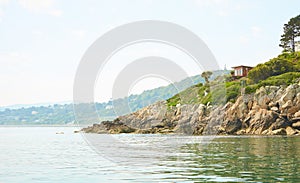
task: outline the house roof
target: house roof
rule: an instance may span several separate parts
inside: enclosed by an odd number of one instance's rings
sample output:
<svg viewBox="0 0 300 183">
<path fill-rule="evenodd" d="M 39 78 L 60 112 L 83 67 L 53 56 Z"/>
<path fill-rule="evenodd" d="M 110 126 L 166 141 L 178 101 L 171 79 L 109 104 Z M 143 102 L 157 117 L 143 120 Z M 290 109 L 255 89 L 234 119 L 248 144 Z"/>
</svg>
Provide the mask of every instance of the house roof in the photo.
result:
<svg viewBox="0 0 300 183">
<path fill-rule="evenodd" d="M 237 66 L 231 67 L 235 69 L 236 68 L 244 67 L 245 68 L 254 68 L 250 66 L 239 65 L 241 66 Z"/>
</svg>

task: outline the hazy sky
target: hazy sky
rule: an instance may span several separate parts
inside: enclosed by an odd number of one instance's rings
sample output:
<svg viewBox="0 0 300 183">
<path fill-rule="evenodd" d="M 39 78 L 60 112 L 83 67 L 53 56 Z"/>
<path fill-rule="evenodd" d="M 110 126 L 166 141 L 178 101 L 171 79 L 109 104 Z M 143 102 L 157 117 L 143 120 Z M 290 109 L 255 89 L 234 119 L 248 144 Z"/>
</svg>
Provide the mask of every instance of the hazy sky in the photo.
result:
<svg viewBox="0 0 300 183">
<path fill-rule="evenodd" d="M 277 0 L 174 0 L 89 0 L 82 1 L 60 0 L 0 0 L 0 106 L 15 104 L 24 104 L 44 102 L 55 102 L 72 100 L 73 90 L 73 83 L 76 70 L 82 56 L 89 46 L 104 33 L 117 26 L 134 21 L 143 20 L 164 20 L 182 25 L 195 33 L 204 40 L 217 59 L 219 65 L 223 68 L 225 64 L 229 67 L 242 64 L 255 66 L 258 62 L 263 62 L 279 54 L 281 50 L 278 46 L 283 24 L 300 13 L 300 0 L 281 1 Z M 133 46 L 112 58 L 111 65 L 102 74 L 106 75 L 96 85 L 97 100 L 102 101 L 109 99 L 111 90 L 104 90 L 112 85 L 114 76 L 122 69 L 119 63 L 147 55 L 165 55 L 164 51 L 170 53 L 170 48 L 161 49 L 160 45 L 150 45 Z M 144 89 L 155 87 L 166 82 L 149 78 L 133 87 L 133 92 L 137 93 Z M 186 64 L 186 68 L 191 76 L 201 71 L 194 69 L 193 64 Z M 176 52 L 176 57 L 180 63 L 187 63 L 186 58 L 183 54 Z"/>
</svg>

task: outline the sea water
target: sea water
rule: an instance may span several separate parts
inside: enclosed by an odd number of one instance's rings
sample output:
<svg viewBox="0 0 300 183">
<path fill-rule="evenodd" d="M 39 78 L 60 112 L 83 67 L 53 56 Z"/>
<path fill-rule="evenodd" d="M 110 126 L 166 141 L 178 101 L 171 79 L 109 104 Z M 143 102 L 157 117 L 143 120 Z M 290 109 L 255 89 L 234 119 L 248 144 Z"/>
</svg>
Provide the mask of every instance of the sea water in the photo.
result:
<svg viewBox="0 0 300 183">
<path fill-rule="evenodd" d="M 79 128 L 73 127 L 0 127 L 0 183 L 37 183 L 64 182 L 68 183 L 119 182 L 300 182 L 300 137 L 287 137 L 283 136 L 277 137 L 247 136 L 190 136 L 168 135 L 148 135 L 130 134 L 110 135 L 73 133 Z"/>
</svg>

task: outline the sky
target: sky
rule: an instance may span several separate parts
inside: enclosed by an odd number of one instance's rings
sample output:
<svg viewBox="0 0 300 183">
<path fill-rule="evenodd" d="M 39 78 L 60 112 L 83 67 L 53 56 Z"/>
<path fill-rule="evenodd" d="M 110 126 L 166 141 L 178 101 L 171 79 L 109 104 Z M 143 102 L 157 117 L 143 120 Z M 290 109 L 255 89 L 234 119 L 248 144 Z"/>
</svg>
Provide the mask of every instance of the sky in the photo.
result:
<svg viewBox="0 0 300 183">
<path fill-rule="evenodd" d="M 74 79 L 78 65 L 84 53 L 95 40 L 108 31 L 118 26 L 135 21 L 146 20 L 158 20 L 172 22 L 185 27 L 199 36 L 211 50 L 221 68 L 229 68 L 236 65 L 247 65 L 254 66 L 259 63 L 267 61 L 281 53 L 281 49 L 278 46 L 284 23 L 300 13 L 300 0 L 292 0 L 287 1 L 279 0 L 163 0 L 87 0 L 83 1 L 75 0 L 0 0 L 0 106 L 4 106 L 16 104 L 26 104 L 50 102 L 72 101 Z M 95 101 L 108 101 L 111 97 L 111 92 L 114 80 L 123 67 L 131 61 L 147 55 L 164 55 L 169 58 L 173 59 L 191 75 L 201 74 L 201 70 L 194 67 L 191 59 L 179 51 L 164 45 L 150 44 L 134 45 L 121 51 L 111 58 L 103 72 L 99 73 L 99 77 L 95 89 Z M 130 93 L 139 93 L 146 89 L 168 84 L 168 81 L 158 78 L 145 78 L 136 81 L 131 88 Z"/>
</svg>

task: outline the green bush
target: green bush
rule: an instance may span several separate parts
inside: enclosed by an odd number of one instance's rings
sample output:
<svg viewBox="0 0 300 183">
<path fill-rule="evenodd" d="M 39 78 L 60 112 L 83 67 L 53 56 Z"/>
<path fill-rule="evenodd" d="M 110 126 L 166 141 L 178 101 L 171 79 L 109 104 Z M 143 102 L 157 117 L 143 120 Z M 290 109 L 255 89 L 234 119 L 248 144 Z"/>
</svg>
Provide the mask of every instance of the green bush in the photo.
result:
<svg viewBox="0 0 300 183">
<path fill-rule="evenodd" d="M 233 91 L 229 91 L 231 92 L 227 92 L 226 95 L 226 101 L 228 102 L 229 101 L 234 102 L 238 96 L 239 94 L 240 93 Z"/>
<path fill-rule="evenodd" d="M 257 83 L 270 77 L 280 75 L 289 72 L 295 72 L 300 71 L 300 52 L 297 52 L 293 53 L 284 53 L 275 58 L 272 59 L 262 64 L 259 64 L 251 70 L 249 71 L 248 76 L 250 80 L 254 83 Z"/>
<path fill-rule="evenodd" d="M 211 87 L 210 98 L 210 102 L 213 104 L 221 104 L 226 102 L 226 87 L 225 83 L 219 83 L 217 84 L 216 84 L 212 86 Z"/>
<path fill-rule="evenodd" d="M 208 101 L 209 102 L 211 103 L 212 99 L 212 93 L 211 92 L 209 93 L 205 96 L 200 99 L 200 103 L 207 105 Z"/>
<path fill-rule="evenodd" d="M 269 77 L 268 79 L 260 81 L 258 84 L 249 85 L 245 87 L 245 93 L 248 94 L 253 93 L 259 88 L 262 86 L 274 86 L 289 85 L 300 81 L 300 72 L 290 72 L 286 73 L 276 76 Z"/>
<path fill-rule="evenodd" d="M 232 81 L 233 84 L 227 85 L 229 87 L 226 87 L 226 102 L 231 101 L 235 101 L 235 100 L 240 94 L 241 89 L 241 85 L 239 81 L 237 81 L 233 83 Z"/>
<path fill-rule="evenodd" d="M 259 85 L 257 84 L 253 84 L 255 85 L 250 85 L 245 87 L 245 93 L 247 94 L 254 93 L 259 87 Z"/>
<path fill-rule="evenodd" d="M 261 81 L 259 82 L 259 86 L 274 86 L 287 85 L 292 84 L 298 82 L 300 77 L 300 73 L 298 72 L 289 72 L 281 75 L 271 77 L 263 81 Z"/>
<path fill-rule="evenodd" d="M 180 99 L 179 94 L 177 94 L 172 97 L 168 99 L 167 100 L 167 104 L 170 108 L 170 106 L 176 106 L 179 102 L 180 104 Z"/>
<path fill-rule="evenodd" d="M 298 71 L 297 70 L 296 64 L 295 64 L 290 61 L 285 60 L 278 58 L 277 58 L 270 60 L 270 61 L 263 64 L 258 64 L 256 67 L 249 71 L 248 76 L 254 83 L 258 83 L 258 82 L 266 79 L 272 76 L 274 76 L 279 75 L 288 72 Z"/>
</svg>

